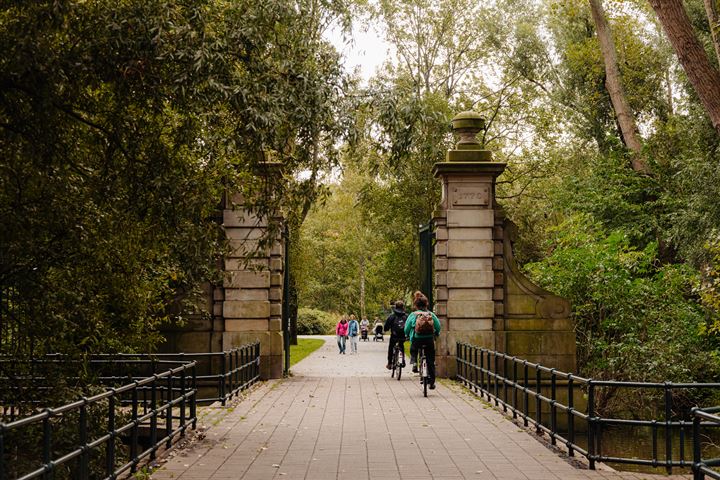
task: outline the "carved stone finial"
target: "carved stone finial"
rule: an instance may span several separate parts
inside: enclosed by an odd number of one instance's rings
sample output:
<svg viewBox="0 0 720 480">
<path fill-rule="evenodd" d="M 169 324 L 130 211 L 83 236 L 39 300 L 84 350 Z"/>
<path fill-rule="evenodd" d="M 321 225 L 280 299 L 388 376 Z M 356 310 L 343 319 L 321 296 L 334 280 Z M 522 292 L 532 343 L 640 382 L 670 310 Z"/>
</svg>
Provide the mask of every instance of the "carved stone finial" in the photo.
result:
<svg viewBox="0 0 720 480">
<path fill-rule="evenodd" d="M 466 145 L 480 145 L 476 138 L 477 134 L 485 128 L 485 119 L 476 112 L 470 111 L 466 111 L 458 114 L 453 118 L 451 122 L 454 133 L 458 135 L 459 139 L 457 146 L 460 147 Z"/>
</svg>

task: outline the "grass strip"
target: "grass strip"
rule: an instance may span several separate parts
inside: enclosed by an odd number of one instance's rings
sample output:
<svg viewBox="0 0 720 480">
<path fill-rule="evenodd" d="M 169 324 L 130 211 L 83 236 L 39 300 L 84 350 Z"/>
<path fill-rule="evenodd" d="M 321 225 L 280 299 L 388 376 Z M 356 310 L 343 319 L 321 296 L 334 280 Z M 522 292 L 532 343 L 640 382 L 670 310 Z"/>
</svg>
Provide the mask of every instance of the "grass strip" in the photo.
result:
<svg viewBox="0 0 720 480">
<path fill-rule="evenodd" d="M 321 347 L 326 341 L 322 339 L 308 338 L 298 338 L 298 345 L 290 345 L 290 365 L 291 367 Z"/>
</svg>

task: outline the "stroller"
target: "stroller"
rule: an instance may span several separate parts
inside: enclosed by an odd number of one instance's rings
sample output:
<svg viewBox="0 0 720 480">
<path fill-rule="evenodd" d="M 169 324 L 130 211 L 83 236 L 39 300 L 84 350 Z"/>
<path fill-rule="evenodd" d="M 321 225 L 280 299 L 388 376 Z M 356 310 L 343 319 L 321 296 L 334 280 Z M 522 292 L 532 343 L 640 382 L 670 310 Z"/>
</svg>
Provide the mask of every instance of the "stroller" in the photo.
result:
<svg viewBox="0 0 720 480">
<path fill-rule="evenodd" d="M 375 325 L 374 330 L 374 336 L 373 341 L 383 341 L 384 343 L 383 329 L 383 325 L 379 323 Z"/>
<path fill-rule="evenodd" d="M 365 325 L 361 325 L 360 330 L 361 336 L 361 340 L 366 341 L 368 341 L 368 327 Z"/>
</svg>

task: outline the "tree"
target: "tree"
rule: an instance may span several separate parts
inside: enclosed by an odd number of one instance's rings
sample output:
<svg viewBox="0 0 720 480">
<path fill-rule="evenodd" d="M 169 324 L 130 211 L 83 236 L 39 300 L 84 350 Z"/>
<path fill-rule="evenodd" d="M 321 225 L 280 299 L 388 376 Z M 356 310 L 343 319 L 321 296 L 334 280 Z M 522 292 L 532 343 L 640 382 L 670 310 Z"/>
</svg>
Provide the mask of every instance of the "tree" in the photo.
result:
<svg viewBox="0 0 720 480">
<path fill-rule="evenodd" d="M 710 34 L 719 68 L 720 68 L 720 18 L 718 17 L 717 4 L 716 0 L 704 0 L 704 5 L 709 25 Z"/>
<path fill-rule="evenodd" d="M 681 0 L 649 0 L 674 50 L 714 127 L 716 131 L 720 134 L 720 71 L 712 66 L 703 47 L 698 40 L 686 11 Z"/>
<path fill-rule="evenodd" d="M 364 173 L 347 166 L 344 170 L 342 180 L 331 186 L 331 193 L 322 204 L 315 205 L 310 212 L 300 230 L 300 240 L 294 245 L 295 273 L 298 283 L 298 295 L 301 306 L 341 313 L 354 313 L 362 317 L 368 312 L 377 314 L 390 301 L 398 297 L 400 289 L 392 270 L 386 269 L 385 257 L 389 254 L 389 246 L 378 229 L 378 223 L 372 212 L 367 210 L 360 199 L 365 182 Z"/>
<path fill-rule="evenodd" d="M 346 80 L 336 51 L 316 32 L 324 21 L 344 16 L 343 4 L 301 0 L 291 5 L 282 0 L 225 2 L 213 0 L 169 4 L 160 0 L 86 1 L 63 2 L 44 1 L 6 5 L 0 23 L 0 211 L 0 353 L 27 359 L 47 353 L 63 353 L 80 360 L 98 352 L 149 351 L 162 340 L 156 330 L 161 322 L 178 320 L 168 307 L 183 300 L 196 308 L 197 293 L 203 282 L 220 279 L 214 264 L 228 246 L 214 218 L 224 192 L 240 192 L 255 200 L 253 207 L 259 214 L 295 207 L 318 186 L 294 180 L 296 171 L 326 169 L 335 162 L 335 145 L 343 129 L 341 93 Z M 284 164 L 288 177 L 279 182 L 262 174 L 268 150 Z"/>
<path fill-rule="evenodd" d="M 589 0 L 592 14 L 605 66 L 606 78 L 605 82 L 618 122 L 623 139 L 628 148 L 633 152 L 632 166 L 634 170 L 644 173 L 648 173 L 648 167 L 642 156 L 642 145 L 640 141 L 634 116 L 627 101 L 620 72 L 613 38 L 603 10 L 601 0 Z"/>
</svg>

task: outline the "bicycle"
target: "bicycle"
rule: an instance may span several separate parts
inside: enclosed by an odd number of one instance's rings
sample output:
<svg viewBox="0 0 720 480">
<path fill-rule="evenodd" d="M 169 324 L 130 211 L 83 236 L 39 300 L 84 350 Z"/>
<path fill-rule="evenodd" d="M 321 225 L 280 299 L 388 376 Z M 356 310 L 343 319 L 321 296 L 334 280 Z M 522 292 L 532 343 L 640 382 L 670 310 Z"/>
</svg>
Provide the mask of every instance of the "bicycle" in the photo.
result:
<svg viewBox="0 0 720 480">
<path fill-rule="evenodd" d="M 423 394 L 426 398 L 429 384 L 429 374 L 426 355 L 425 352 L 425 346 L 420 346 L 418 352 L 418 359 L 419 371 L 421 379 L 421 383 L 423 390 Z"/>
<path fill-rule="evenodd" d="M 391 378 L 394 378 L 397 370 L 397 380 L 399 381 L 402 373 L 402 369 L 405 364 L 405 355 L 403 347 L 403 342 L 397 341 L 393 349 L 392 364 L 392 369 Z"/>
</svg>

